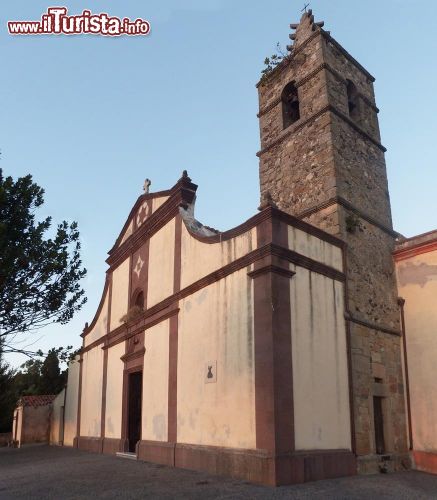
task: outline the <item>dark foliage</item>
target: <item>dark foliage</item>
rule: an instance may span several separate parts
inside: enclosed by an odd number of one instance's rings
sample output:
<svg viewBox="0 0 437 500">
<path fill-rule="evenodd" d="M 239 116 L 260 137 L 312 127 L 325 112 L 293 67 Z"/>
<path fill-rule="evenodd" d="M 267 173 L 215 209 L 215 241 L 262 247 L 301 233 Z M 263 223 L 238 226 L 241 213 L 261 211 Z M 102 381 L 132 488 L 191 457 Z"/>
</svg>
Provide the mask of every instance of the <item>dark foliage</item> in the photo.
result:
<svg viewBox="0 0 437 500">
<path fill-rule="evenodd" d="M 44 190 L 32 181 L 31 175 L 19 178 L 15 182 L 11 176 L 5 178 L 0 168 L 0 336 L 3 352 L 23 352 L 27 354 L 31 353 L 13 343 L 17 335 L 39 329 L 52 322 L 67 323 L 86 301 L 79 283 L 86 273 L 80 258 L 80 245 L 77 224 L 64 221 L 58 225 L 53 238 L 47 238 L 46 234 L 51 228 L 51 216 L 39 222 L 35 218 L 35 210 L 43 205 Z"/>
<path fill-rule="evenodd" d="M 12 417 L 15 404 L 15 393 L 13 381 L 14 381 L 14 372 L 2 358 L 0 353 L 0 433 L 9 432 L 12 427 Z"/>
</svg>

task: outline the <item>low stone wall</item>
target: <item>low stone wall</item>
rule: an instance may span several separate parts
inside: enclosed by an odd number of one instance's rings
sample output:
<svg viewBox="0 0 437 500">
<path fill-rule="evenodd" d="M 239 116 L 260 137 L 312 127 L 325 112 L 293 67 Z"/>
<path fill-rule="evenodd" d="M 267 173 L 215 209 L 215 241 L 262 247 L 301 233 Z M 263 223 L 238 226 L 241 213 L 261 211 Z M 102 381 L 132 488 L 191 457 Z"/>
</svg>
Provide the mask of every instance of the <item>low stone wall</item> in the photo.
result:
<svg viewBox="0 0 437 500">
<path fill-rule="evenodd" d="M 12 433 L 8 432 L 10 433 L 0 433 L 0 447 L 3 447 L 8 445 L 8 444 L 12 439 Z"/>
</svg>

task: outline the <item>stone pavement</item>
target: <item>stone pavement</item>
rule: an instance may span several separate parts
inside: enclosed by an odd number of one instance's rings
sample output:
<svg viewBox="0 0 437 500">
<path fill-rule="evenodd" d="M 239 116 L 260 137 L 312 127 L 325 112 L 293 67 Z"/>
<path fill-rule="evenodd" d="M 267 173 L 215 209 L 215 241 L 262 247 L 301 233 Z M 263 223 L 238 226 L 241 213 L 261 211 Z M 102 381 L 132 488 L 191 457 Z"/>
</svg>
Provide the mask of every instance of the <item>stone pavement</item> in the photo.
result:
<svg viewBox="0 0 437 500">
<path fill-rule="evenodd" d="M 43 446 L 34 446 L 21 449 L 0 448 L 0 499 L 50 499 L 133 498 L 170 499 L 176 498 L 197 499 L 370 499 L 437 499 L 437 476 L 415 471 L 327 480 L 293 486 L 275 488 L 253 485 L 246 482 L 190 471 L 172 468 L 108 456 L 86 453 L 75 449 Z"/>
</svg>

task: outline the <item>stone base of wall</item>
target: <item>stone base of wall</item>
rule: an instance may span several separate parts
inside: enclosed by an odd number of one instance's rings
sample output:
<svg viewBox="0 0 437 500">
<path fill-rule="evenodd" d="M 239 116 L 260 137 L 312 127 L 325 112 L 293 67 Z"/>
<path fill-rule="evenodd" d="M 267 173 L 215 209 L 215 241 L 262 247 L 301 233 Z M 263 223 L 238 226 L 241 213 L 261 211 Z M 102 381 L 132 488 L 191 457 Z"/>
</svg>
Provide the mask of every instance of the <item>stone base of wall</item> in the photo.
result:
<svg viewBox="0 0 437 500">
<path fill-rule="evenodd" d="M 420 451 L 413 451 L 412 453 L 416 469 L 422 471 L 437 474 L 437 453 L 433 453 Z"/>
<path fill-rule="evenodd" d="M 138 459 L 161 464 L 202 471 L 213 474 L 224 475 L 257 483 L 275 486 L 353 475 L 357 473 L 356 459 L 352 452 L 345 450 L 328 450 L 304 452 L 297 452 L 283 456 L 274 456 L 262 450 L 251 450 L 239 449 L 148 441 L 140 441 L 138 448 Z"/>
<path fill-rule="evenodd" d="M 150 441 L 143 440 L 138 443 L 137 448 L 137 459 L 145 461 L 170 466 L 175 466 L 175 443 L 162 442 Z"/>
<path fill-rule="evenodd" d="M 87 437 L 81 436 L 74 439 L 74 447 L 77 447 L 79 449 L 95 453 L 103 453 L 103 439 L 98 437 Z"/>
<path fill-rule="evenodd" d="M 162 442 L 142 440 L 137 445 L 137 459 L 148 462 L 207 472 L 212 474 L 223 475 L 267 485 L 275 486 L 302 483 L 316 480 L 355 475 L 357 471 L 357 460 L 354 454 L 348 450 L 327 450 L 296 452 L 280 456 L 275 456 L 263 450 L 252 450 Z M 74 446 L 82 450 L 97 453 L 115 454 L 126 449 L 126 442 L 122 439 L 87 437 L 81 436 L 74 439 Z"/>
<path fill-rule="evenodd" d="M 363 474 L 388 473 L 398 471 L 411 469 L 411 459 L 409 453 L 400 453 L 402 454 L 369 455 L 357 457 L 358 471 L 359 474 Z"/>
<path fill-rule="evenodd" d="M 103 438 L 102 452 L 105 454 L 115 455 L 117 452 L 121 452 L 125 451 L 126 447 L 125 446 L 125 441 L 127 441 L 120 438 Z"/>
</svg>

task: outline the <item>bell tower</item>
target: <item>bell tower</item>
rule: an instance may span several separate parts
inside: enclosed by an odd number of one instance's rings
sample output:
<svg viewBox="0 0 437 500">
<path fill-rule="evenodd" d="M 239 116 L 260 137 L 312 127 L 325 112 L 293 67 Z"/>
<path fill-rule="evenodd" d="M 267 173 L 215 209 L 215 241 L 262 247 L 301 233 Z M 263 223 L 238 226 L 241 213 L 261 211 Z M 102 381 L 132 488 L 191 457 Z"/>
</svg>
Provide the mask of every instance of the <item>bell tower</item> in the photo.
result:
<svg viewBox="0 0 437 500">
<path fill-rule="evenodd" d="M 258 83 L 261 148 L 259 152 L 261 200 L 270 200 L 280 209 L 343 239 L 346 243 L 347 279 L 347 320 L 351 358 L 351 372 L 355 447 L 361 470 L 376 470 L 381 465 L 383 456 L 390 455 L 387 467 L 397 469 L 408 454 L 401 353 L 401 337 L 397 291 L 392 254 L 397 233 L 393 232 L 384 153 L 385 149 L 381 143 L 373 86 L 374 78 L 323 27 L 323 22 L 315 22 L 311 10 L 304 13 L 298 24 L 292 24 L 291 45 L 287 47 L 288 55 Z"/>
</svg>

